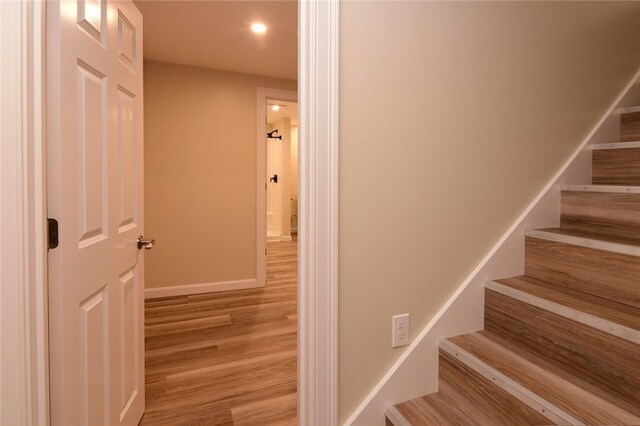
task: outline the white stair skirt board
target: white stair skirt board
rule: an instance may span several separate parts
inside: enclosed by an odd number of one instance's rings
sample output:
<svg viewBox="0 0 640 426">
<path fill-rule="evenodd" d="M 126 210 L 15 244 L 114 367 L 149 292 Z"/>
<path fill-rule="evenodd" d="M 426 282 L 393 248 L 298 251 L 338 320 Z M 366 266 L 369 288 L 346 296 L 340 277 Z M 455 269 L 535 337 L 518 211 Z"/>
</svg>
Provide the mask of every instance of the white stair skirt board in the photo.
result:
<svg viewBox="0 0 640 426">
<path fill-rule="evenodd" d="M 636 256 L 640 256 L 640 246 L 631 245 L 595 239 L 557 233 L 539 230 L 526 230 L 526 236 L 551 241 L 588 248 L 602 250 L 627 255 Z"/>
<path fill-rule="evenodd" d="M 524 236 L 527 229 L 559 227 L 560 198 L 559 192 L 563 183 L 587 182 L 591 180 L 591 155 L 586 155 L 593 145 L 588 145 L 605 122 L 615 112 L 619 112 L 616 108 L 640 77 L 640 68 L 572 154 L 529 205 L 460 285 L 453 294 L 404 351 L 348 418 L 344 425 L 371 426 L 384 425 L 384 414 L 389 405 L 404 401 L 437 391 L 437 368 L 438 358 L 437 343 L 440 337 L 469 333 L 483 329 L 484 308 L 482 295 L 485 280 L 490 277 L 523 275 L 524 271 Z"/>
<path fill-rule="evenodd" d="M 538 412 L 556 424 L 584 425 L 585 424 L 568 413 L 513 380 L 487 364 L 481 360 L 448 340 L 444 339 L 440 341 L 440 348 L 474 371 L 522 402 Z"/>
<path fill-rule="evenodd" d="M 509 297 L 574 321 L 628 341 L 633 343 L 640 344 L 640 330 L 636 330 L 631 328 L 566 306 L 525 292 L 502 284 L 494 281 L 486 281 L 485 287 Z"/>
<path fill-rule="evenodd" d="M 585 192 L 590 192 L 613 193 L 636 193 L 640 194 L 640 186 L 629 186 L 607 185 L 562 185 L 562 191 Z"/>
<path fill-rule="evenodd" d="M 592 150 L 598 150 L 619 149 L 623 149 L 640 148 L 640 141 L 636 141 L 634 142 L 620 142 L 600 144 L 594 144 L 588 147 Z"/>
<path fill-rule="evenodd" d="M 257 284 L 256 279 L 246 279 L 244 280 L 240 280 L 219 282 L 205 283 L 148 288 L 145 289 L 145 299 L 149 299 L 165 297 L 188 295 L 226 291 L 256 288 L 263 287 Z"/>
</svg>

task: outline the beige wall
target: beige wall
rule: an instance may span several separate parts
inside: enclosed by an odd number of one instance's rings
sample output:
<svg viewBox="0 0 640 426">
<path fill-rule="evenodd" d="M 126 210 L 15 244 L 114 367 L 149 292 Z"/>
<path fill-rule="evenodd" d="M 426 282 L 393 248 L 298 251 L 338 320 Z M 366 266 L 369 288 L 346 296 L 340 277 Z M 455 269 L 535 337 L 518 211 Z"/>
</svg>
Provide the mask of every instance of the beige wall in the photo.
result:
<svg viewBox="0 0 640 426">
<path fill-rule="evenodd" d="M 156 247 L 146 254 L 146 287 L 155 287 L 215 282 L 256 278 L 256 123 L 257 87 L 296 90 L 296 83 L 292 81 L 150 61 L 145 61 L 144 73 L 145 83 L 145 233 L 157 241 Z"/>
<path fill-rule="evenodd" d="M 640 65 L 640 3 L 509 2 L 499 3 L 473 2 L 344 2 L 341 9 L 340 142 L 340 418 L 343 422 L 404 350 L 391 348 L 391 315 L 410 312 L 414 338 L 579 144 Z"/>
</svg>

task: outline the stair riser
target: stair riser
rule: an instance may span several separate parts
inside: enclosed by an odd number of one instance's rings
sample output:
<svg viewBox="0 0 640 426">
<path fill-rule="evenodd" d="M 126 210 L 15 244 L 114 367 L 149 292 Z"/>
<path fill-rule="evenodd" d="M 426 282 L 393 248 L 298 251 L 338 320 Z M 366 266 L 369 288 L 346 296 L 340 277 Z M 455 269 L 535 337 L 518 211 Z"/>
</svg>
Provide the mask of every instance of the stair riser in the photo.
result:
<svg viewBox="0 0 640 426">
<path fill-rule="evenodd" d="M 632 306 L 640 307 L 640 257 L 545 240 L 528 236 L 525 240 L 525 274 L 529 276 L 587 293 Z"/>
<path fill-rule="evenodd" d="M 640 185 L 640 148 L 633 148 L 629 149 L 593 150 L 593 184 L 612 185 Z"/>
<path fill-rule="evenodd" d="M 488 289 L 485 293 L 485 329 L 505 338 L 524 349 L 537 355 L 609 394 L 625 401 L 633 407 L 640 407 L 640 364 L 637 360 L 640 346 L 512 298 Z"/>
<path fill-rule="evenodd" d="M 626 113 L 621 115 L 620 122 L 620 127 L 621 141 L 635 141 L 640 140 L 640 112 L 636 112 L 634 113 Z"/>
<path fill-rule="evenodd" d="M 532 408 L 523 404 L 515 397 L 499 387 L 440 348 L 439 365 L 439 392 L 449 399 L 458 402 L 458 408 L 479 424 L 551 424 L 546 418 Z M 493 409 L 489 412 L 476 408 L 478 402 L 491 405 Z M 466 424 L 463 422 L 451 424 Z"/>
<path fill-rule="evenodd" d="M 640 193 L 615 193 L 597 192 L 563 191 L 561 201 L 561 226 L 565 228 L 574 229 L 620 236 L 624 237 L 635 234 L 640 235 Z"/>
</svg>

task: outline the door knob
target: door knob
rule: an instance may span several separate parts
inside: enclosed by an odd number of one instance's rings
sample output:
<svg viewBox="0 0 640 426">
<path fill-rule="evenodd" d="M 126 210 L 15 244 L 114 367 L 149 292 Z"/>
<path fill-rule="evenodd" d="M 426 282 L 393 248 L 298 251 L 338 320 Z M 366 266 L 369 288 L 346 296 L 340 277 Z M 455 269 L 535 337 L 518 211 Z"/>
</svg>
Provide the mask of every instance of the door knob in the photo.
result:
<svg viewBox="0 0 640 426">
<path fill-rule="evenodd" d="M 145 239 L 142 235 L 139 235 L 137 241 L 137 248 L 140 249 L 144 248 L 144 249 L 148 250 L 152 249 L 155 243 L 154 239 L 149 240 Z"/>
</svg>

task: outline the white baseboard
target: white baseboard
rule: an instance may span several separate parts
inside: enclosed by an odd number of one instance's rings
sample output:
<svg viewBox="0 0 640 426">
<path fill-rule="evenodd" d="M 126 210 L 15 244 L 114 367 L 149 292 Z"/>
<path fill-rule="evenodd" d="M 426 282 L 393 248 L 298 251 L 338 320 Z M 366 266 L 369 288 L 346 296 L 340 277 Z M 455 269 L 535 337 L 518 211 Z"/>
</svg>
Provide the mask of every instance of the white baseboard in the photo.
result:
<svg viewBox="0 0 640 426">
<path fill-rule="evenodd" d="M 267 242 L 271 242 L 292 241 L 292 236 L 268 236 L 267 238 Z"/>
<path fill-rule="evenodd" d="M 385 408 L 398 403 L 437 391 L 438 387 L 438 339 L 476 331 L 484 328 L 484 281 L 524 274 L 524 232 L 529 229 L 558 227 L 560 220 L 560 196 L 562 184 L 587 184 L 591 182 L 591 150 L 586 145 L 611 138 L 610 130 L 603 125 L 640 77 L 640 69 L 574 152 L 529 205 L 461 284 L 444 305 L 401 355 L 348 418 L 344 424 L 350 426 L 385 426 Z"/>
<path fill-rule="evenodd" d="M 258 285 L 256 279 L 246 279 L 244 280 L 240 280 L 219 282 L 205 283 L 182 285 L 145 288 L 145 299 L 149 299 L 184 295 L 188 295 L 235 290 L 263 287 Z"/>
</svg>

